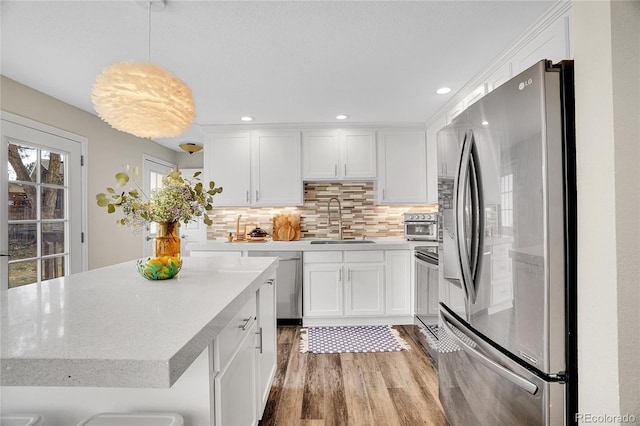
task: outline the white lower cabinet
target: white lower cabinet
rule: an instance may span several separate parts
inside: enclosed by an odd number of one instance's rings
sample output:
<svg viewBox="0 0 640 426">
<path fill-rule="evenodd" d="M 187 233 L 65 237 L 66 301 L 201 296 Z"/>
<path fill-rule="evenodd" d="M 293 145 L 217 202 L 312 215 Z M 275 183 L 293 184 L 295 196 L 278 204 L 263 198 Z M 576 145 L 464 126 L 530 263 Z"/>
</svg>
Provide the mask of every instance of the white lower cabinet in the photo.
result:
<svg viewBox="0 0 640 426">
<path fill-rule="evenodd" d="M 214 341 L 211 367 L 214 373 L 212 386 L 213 390 L 213 424 L 217 426 L 227 426 L 232 425 L 243 426 L 256 425 L 261 418 L 274 377 L 277 363 L 275 297 L 275 275 L 262 285 L 255 294 L 237 313 L 218 335 Z"/>
<path fill-rule="evenodd" d="M 383 265 L 377 264 L 345 264 L 343 268 L 346 279 L 344 283 L 345 305 L 344 314 L 347 316 L 359 316 L 384 315 L 385 311 L 384 306 L 384 280 Z"/>
<path fill-rule="evenodd" d="M 412 315 L 412 307 L 413 281 L 411 278 L 411 252 L 408 250 L 385 251 L 386 272 L 385 276 L 386 288 L 386 295 L 385 299 L 386 305 L 386 313 L 389 315 Z"/>
<path fill-rule="evenodd" d="M 271 386 L 276 373 L 277 355 L 276 313 L 275 300 L 275 280 L 271 279 L 265 282 L 260 288 L 257 293 L 257 333 L 258 341 L 256 346 L 257 354 L 257 409 L 257 417 L 261 418 L 267 402 Z"/>
<path fill-rule="evenodd" d="M 410 250 L 394 250 L 380 251 L 334 251 L 305 253 L 303 272 L 303 308 L 305 325 L 340 324 L 360 323 L 364 324 L 377 322 L 386 323 L 392 316 L 399 323 L 409 322 L 412 312 L 411 305 Z"/>
<path fill-rule="evenodd" d="M 256 324 L 254 320 L 251 326 L 245 330 L 247 334 L 228 365 L 218 374 L 214 380 L 215 413 L 216 425 L 225 425 L 252 426 L 257 424 L 256 383 L 256 367 L 255 334 Z"/>
<path fill-rule="evenodd" d="M 338 317 L 344 315 L 343 302 L 342 277 L 343 277 L 342 264 L 330 264 L 305 264 L 303 268 L 303 311 L 305 316 L 318 317 Z"/>
</svg>

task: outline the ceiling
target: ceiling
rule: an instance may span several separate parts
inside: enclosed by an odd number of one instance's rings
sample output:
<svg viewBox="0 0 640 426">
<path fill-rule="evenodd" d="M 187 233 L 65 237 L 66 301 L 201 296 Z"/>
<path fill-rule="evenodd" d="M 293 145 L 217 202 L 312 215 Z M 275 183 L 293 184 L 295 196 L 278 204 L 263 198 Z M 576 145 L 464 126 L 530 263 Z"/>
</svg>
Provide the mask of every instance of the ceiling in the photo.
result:
<svg viewBox="0 0 640 426">
<path fill-rule="evenodd" d="M 171 71 L 192 87 L 196 109 L 195 125 L 179 138 L 157 140 L 164 145 L 177 150 L 178 143 L 200 139 L 203 126 L 242 124 L 240 116 L 254 116 L 254 124 L 277 123 L 335 123 L 337 113 L 349 114 L 349 123 L 425 123 L 452 96 L 551 7 L 556 1 L 328 1 L 205 1 L 169 0 L 163 10 L 152 12 L 150 37 L 147 3 L 140 1 L 19 1 L 1 0 L 1 71 L 5 76 L 94 114 L 90 96 L 94 80 L 108 64 L 124 61 L 151 61 Z M 449 95 L 436 95 L 435 90 L 446 85 L 453 90 Z"/>
</svg>

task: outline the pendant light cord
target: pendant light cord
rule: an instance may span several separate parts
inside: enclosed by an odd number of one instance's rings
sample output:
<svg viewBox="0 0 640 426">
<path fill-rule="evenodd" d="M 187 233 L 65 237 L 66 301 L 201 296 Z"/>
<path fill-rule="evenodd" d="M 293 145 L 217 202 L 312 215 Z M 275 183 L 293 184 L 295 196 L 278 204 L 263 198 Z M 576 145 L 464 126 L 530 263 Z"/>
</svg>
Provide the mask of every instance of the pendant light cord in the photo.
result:
<svg viewBox="0 0 640 426">
<path fill-rule="evenodd" d="M 150 58 L 151 46 L 151 9 L 152 3 L 150 0 L 148 3 L 148 53 L 148 60 L 149 64 L 151 62 Z"/>
</svg>

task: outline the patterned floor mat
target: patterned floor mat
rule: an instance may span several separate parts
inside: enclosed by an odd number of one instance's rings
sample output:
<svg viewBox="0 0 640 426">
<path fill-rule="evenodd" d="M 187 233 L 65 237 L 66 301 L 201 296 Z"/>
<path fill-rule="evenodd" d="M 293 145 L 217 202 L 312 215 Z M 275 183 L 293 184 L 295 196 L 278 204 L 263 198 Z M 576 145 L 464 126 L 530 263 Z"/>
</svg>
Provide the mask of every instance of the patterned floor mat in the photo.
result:
<svg viewBox="0 0 640 426">
<path fill-rule="evenodd" d="M 380 352 L 394 352 L 409 349 L 409 345 L 399 336 L 398 331 L 391 326 L 338 326 L 334 327 L 310 327 L 301 329 L 300 353 L 347 353 Z"/>
</svg>

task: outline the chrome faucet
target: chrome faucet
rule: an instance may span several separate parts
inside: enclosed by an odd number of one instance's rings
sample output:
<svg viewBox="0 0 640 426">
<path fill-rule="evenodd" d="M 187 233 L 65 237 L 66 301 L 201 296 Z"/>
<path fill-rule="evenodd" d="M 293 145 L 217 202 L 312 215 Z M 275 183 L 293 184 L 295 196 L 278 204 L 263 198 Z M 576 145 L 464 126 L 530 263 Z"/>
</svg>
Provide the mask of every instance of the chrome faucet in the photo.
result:
<svg viewBox="0 0 640 426">
<path fill-rule="evenodd" d="M 342 214 L 341 204 L 339 199 L 336 197 L 332 197 L 328 202 L 327 206 L 328 218 L 328 225 L 330 228 L 331 224 L 331 217 L 330 206 L 332 201 L 335 200 L 338 204 L 338 210 L 339 216 L 338 220 L 339 232 L 339 239 L 342 240 L 343 238 Z"/>
</svg>

